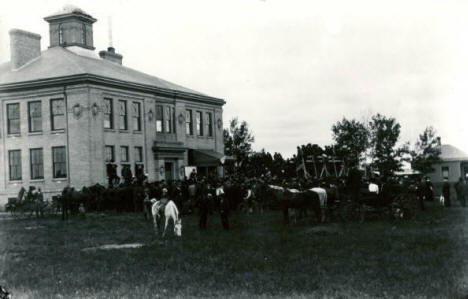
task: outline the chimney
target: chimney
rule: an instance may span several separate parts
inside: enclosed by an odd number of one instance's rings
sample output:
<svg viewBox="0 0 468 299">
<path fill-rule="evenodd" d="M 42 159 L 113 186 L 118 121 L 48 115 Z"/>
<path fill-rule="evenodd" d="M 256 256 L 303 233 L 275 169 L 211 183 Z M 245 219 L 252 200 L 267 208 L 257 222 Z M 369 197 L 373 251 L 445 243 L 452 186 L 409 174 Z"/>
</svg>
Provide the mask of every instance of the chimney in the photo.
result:
<svg viewBox="0 0 468 299">
<path fill-rule="evenodd" d="M 437 145 L 440 146 L 441 146 L 441 137 L 437 137 Z"/>
<path fill-rule="evenodd" d="M 99 52 L 99 56 L 103 59 L 110 61 L 117 64 L 122 65 L 122 62 L 123 56 L 115 52 L 115 49 L 112 47 L 108 47 L 107 51 L 104 50 Z"/>
<path fill-rule="evenodd" d="M 40 42 L 41 36 L 37 34 L 18 29 L 13 29 L 9 31 L 10 37 L 10 41 L 11 63 L 12 69 L 17 69 L 41 55 L 41 51 Z"/>
</svg>

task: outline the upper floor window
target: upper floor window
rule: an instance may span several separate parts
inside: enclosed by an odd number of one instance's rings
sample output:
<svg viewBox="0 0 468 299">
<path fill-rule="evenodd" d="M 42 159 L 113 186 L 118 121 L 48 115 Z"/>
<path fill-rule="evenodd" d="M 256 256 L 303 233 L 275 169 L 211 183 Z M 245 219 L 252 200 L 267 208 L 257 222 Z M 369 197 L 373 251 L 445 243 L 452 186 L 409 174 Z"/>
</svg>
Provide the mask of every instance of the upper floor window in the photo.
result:
<svg viewBox="0 0 468 299">
<path fill-rule="evenodd" d="M 133 115 L 132 113 L 133 119 L 133 130 L 136 131 L 141 131 L 141 104 L 138 102 L 134 102 L 132 103 L 133 109 Z"/>
<path fill-rule="evenodd" d="M 32 102 L 28 102 L 28 114 L 29 132 L 38 132 L 42 131 L 42 118 L 41 105 L 41 101 L 36 101 Z"/>
<path fill-rule="evenodd" d="M 21 180 L 22 178 L 21 154 L 21 150 L 10 150 L 9 152 L 8 150 L 9 166 L 9 177 L 10 181 Z"/>
<path fill-rule="evenodd" d="M 163 132 L 163 106 L 159 105 L 157 105 L 156 108 L 156 131 L 159 132 Z"/>
<path fill-rule="evenodd" d="M 108 98 L 104 99 L 104 128 L 109 129 L 113 129 L 113 103 L 112 99 Z"/>
<path fill-rule="evenodd" d="M 65 178 L 67 177 L 66 156 L 65 146 L 61 146 L 57 147 L 52 147 L 53 173 L 53 178 Z"/>
<path fill-rule="evenodd" d="M 186 134 L 191 135 L 193 135 L 193 127 L 192 110 L 187 109 L 189 110 L 186 110 L 186 115 L 185 119 L 186 123 Z"/>
<path fill-rule="evenodd" d="M 209 112 L 205 115 L 207 115 L 207 135 L 210 137 L 214 136 L 213 135 L 213 122 L 212 113 Z"/>
<path fill-rule="evenodd" d="M 34 149 L 30 149 L 30 163 L 31 175 L 31 179 L 43 179 L 44 177 L 43 162 L 43 149 L 41 148 L 38 148 Z"/>
<path fill-rule="evenodd" d="M 197 133 L 199 136 L 203 136 L 203 120 L 202 113 L 201 111 L 197 111 L 197 117 L 196 121 Z"/>
<path fill-rule="evenodd" d="M 62 99 L 52 99 L 50 103 L 51 103 L 51 129 L 54 130 L 60 130 L 65 128 L 65 107 L 64 100 Z"/>
<path fill-rule="evenodd" d="M 19 134 L 20 132 L 20 105 L 19 103 L 16 103 L 12 104 L 7 104 L 7 133 L 10 134 Z"/>
<path fill-rule="evenodd" d="M 442 176 L 444 179 L 448 179 L 449 177 L 449 167 L 447 166 L 443 166 L 442 169 Z"/>
<path fill-rule="evenodd" d="M 121 146 L 121 160 L 119 160 L 123 163 L 125 163 L 129 162 L 129 150 L 128 146 Z"/>
<path fill-rule="evenodd" d="M 110 163 L 115 162 L 115 159 L 114 146 L 105 146 L 105 162 Z"/>
<path fill-rule="evenodd" d="M 164 117 L 165 121 L 165 131 L 166 133 L 170 133 L 173 132 L 173 128 L 172 115 L 171 107 L 167 106 L 165 108 L 165 113 Z"/>
<path fill-rule="evenodd" d="M 127 130 L 128 129 L 127 122 L 127 104 L 125 100 L 119 100 L 120 111 L 119 114 L 119 129 L 123 130 Z"/>
</svg>

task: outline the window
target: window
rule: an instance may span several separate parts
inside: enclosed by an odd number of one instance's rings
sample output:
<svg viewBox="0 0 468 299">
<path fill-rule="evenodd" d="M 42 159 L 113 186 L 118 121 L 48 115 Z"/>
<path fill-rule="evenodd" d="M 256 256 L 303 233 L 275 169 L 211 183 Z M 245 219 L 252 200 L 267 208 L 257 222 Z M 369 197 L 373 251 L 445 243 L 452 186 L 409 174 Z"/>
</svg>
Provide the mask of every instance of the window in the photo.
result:
<svg viewBox="0 0 468 299">
<path fill-rule="evenodd" d="M 127 124 L 127 108 L 126 101 L 124 100 L 119 100 L 120 111 L 119 116 L 119 129 L 123 130 L 127 130 L 128 129 Z"/>
<path fill-rule="evenodd" d="M 207 133 L 209 137 L 212 137 L 213 135 L 213 124 L 212 113 L 209 113 L 208 111 L 207 116 Z"/>
<path fill-rule="evenodd" d="M 105 146 L 105 162 L 110 163 L 115 162 L 115 159 L 114 146 Z"/>
<path fill-rule="evenodd" d="M 449 168 L 448 166 L 444 166 L 443 168 L 442 166 L 442 176 L 444 179 L 448 179 L 449 177 Z"/>
<path fill-rule="evenodd" d="M 159 132 L 163 132 L 163 107 L 159 105 L 157 105 L 156 108 L 156 131 Z"/>
<path fill-rule="evenodd" d="M 108 98 L 104 99 L 104 128 L 109 129 L 113 129 L 113 103 L 112 99 Z"/>
<path fill-rule="evenodd" d="M 203 125 L 202 112 L 198 111 L 197 112 L 197 120 L 196 118 L 197 133 L 199 136 L 203 136 Z"/>
<path fill-rule="evenodd" d="M 165 113 L 164 117 L 165 123 L 164 128 L 165 126 L 165 131 L 166 133 L 170 133 L 173 132 L 172 114 L 171 107 L 166 106 L 165 109 Z"/>
<path fill-rule="evenodd" d="M 29 102 L 28 105 L 28 110 L 29 120 L 28 118 L 29 126 L 29 132 L 38 132 L 42 131 L 42 120 L 41 105 L 41 101 L 36 101 L 34 102 Z"/>
<path fill-rule="evenodd" d="M 141 162 L 139 163 L 143 162 L 143 148 L 141 147 L 135 147 L 135 162 Z"/>
<path fill-rule="evenodd" d="M 172 112 L 171 116 L 172 122 L 172 133 L 176 133 L 176 124 L 175 111 L 175 107 L 171 107 L 171 112 Z"/>
<path fill-rule="evenodd" d="M 10 134 L 19 134 L 20 132 L 20 107 L 19 103 L 14 103 L 16 104 L 7 104 L 7 133 Z"/>
<path fill-rule="evenodd" d="M 59 45 L 62 45 L 64 43 L 63 40 L 63 33 L 62 24 L 59 24 L 59 30 L 58 28 L 59 34 Z"/>
<path fill-rule="evenodd" d="M 62 146 L 58 147 L 52 147 L 53 172 L 53 178 L 66 178 L 67 176 L 66 157 L 65 146 Z"/>
<path fill-rule="evenodd" d="M 132 107 L 133 105 L 133 130 L 136 131 L 141 131 L 141 104 L 137 102 L 133 102 Z"/>
<path fill-rule="evenodd" d="M 83 22 L 82 27 L 82 42 L 85 46 L 86 44 L 86 26 Z"/>
<path fill-rule="evenodd" d="M 34 149 L 30 149 L 30 163 L 31 175 L 31 179 L 42 179 L 44 178 L 43 167 L 43 149 L 41 148 L 38 148 Z"/>
<path fill-rule="evenodd" d="M 121 146 L 121 162 L 129 162 L 129 150 L 128 146 Z"/>
<path fill-rule="evenodd" d="M 54 99 L 50 101 L 51 105 L 51 129 L 54 130 L 60 130 L 65 128 L 65 109 L 64 100 L 62 99 Z"/>
<path fill-rule="evenodd" d="M 192 110 L 186 110 L 186 116 L 185 121 L 186 119 L 186 134 L 191 135 L 193 135 L 193 127 L 192 114 Z"/>
<path fill-rule="evenodd" d="M 20 180 L 22 179 L 22 175 L 21 154 L 21 150 L 10 150 L 9 152 L 8 150 L 9 164 L 9 177 L 10 181 Z"/>
</svg>

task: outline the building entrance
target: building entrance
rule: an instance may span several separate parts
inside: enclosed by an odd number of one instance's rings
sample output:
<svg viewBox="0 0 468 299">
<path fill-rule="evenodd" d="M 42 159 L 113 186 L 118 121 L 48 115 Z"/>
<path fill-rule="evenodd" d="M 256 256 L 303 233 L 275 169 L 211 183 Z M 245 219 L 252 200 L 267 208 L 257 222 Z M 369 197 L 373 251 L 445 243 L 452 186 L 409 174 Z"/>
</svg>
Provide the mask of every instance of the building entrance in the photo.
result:
<svg viewBox="0 0 468 299">
<path fill-rule="evenodd" d="M 174 180 L 174 172 L 173 167 L 174 169 L 174 163 L 172 162 L 165 162 L 164 166 L 165 168 L 165 177 L 166 181 Z"/>
</svg>

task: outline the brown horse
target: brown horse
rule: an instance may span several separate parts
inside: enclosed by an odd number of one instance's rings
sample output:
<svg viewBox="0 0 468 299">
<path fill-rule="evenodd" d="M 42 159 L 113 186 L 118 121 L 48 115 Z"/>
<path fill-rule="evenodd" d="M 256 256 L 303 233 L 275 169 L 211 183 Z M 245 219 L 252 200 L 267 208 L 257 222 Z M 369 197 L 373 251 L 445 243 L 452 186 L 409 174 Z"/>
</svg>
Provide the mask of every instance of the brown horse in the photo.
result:
<svg viewBox="0 0 468 299">
<path fill-rule="evenodd" d="M 283 214 L 283 219 L 285 224 L 289 224 L 289 217 L 290 211 L 297 215 L 298 214 L 306 214 L 306 211 L 309 210 L 313 211 L 319 223 L 321 220 L 321 209 L 319 197 L 317 193 L 309 190 L 304 191 L 300 191 L 296 189 L 290 189 L 272 185 L 268 186 L 272 193 L 275 197 L 280 203 Z"/>
</svg>

